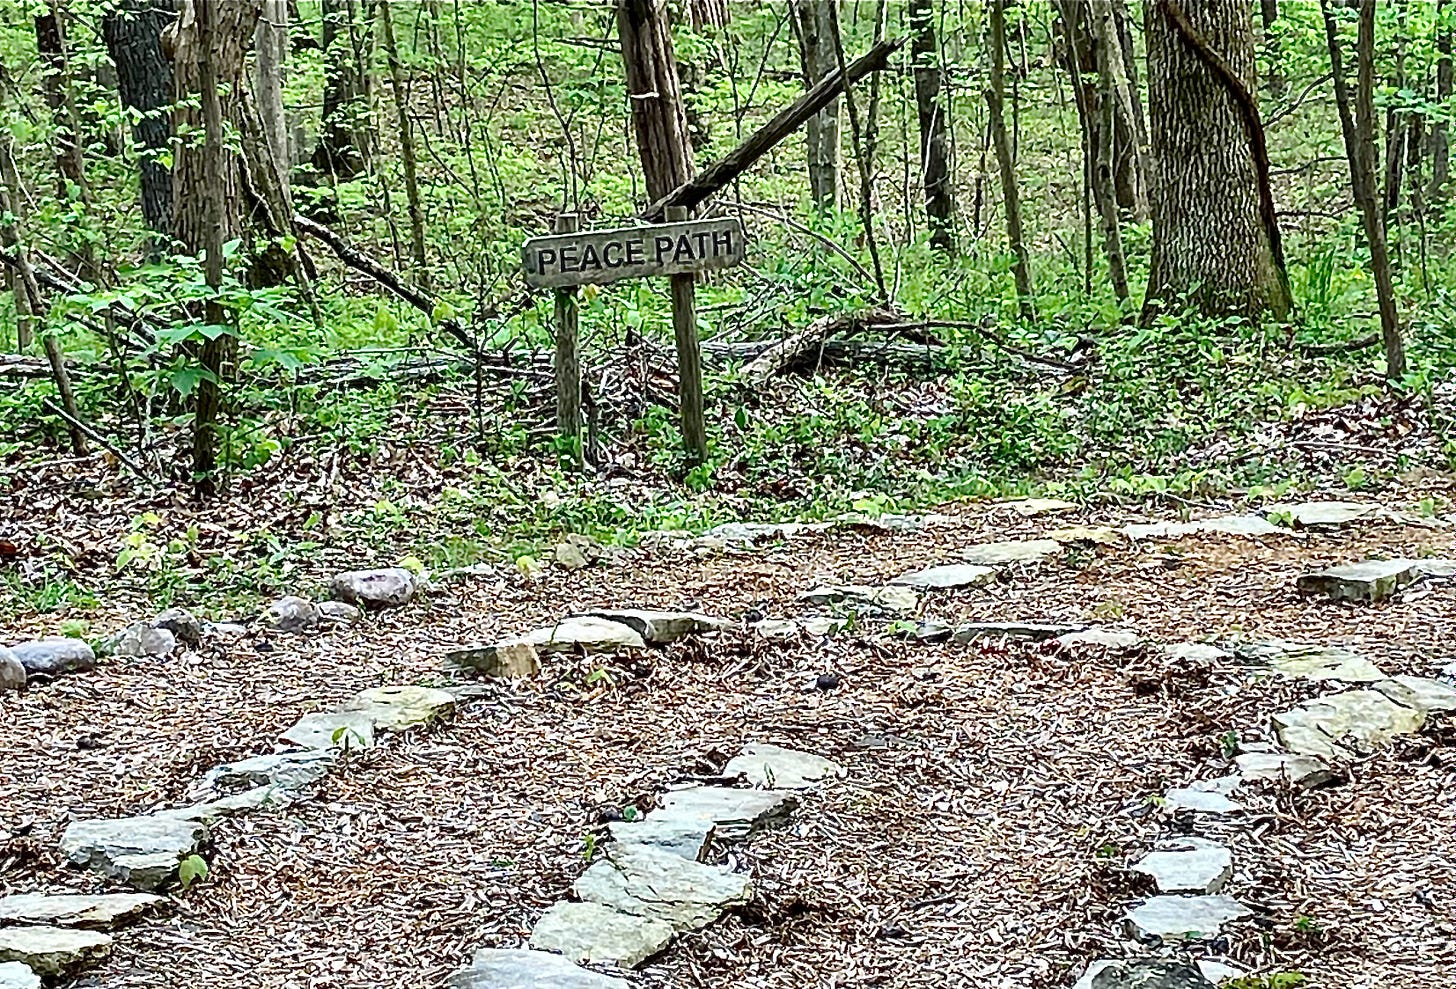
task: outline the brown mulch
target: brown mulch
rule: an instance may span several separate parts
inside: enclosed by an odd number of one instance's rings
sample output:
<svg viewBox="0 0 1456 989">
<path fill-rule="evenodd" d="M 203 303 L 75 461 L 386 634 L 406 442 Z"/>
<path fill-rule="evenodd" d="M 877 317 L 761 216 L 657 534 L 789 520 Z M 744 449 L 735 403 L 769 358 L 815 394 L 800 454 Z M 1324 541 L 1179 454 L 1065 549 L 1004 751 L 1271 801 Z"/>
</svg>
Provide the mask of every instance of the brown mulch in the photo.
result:
<svg viewBox="0 0 1456 989">
<path fill-rule="evenodd" d="M 772 741 L 833 756 L 847 765 L 849 779 L 810 798 L 788 828 L 766 834 L 731 859 L 756 877 L 751 907 L 679 942 L 645 971 L 651 986 L 1067 986 L 1091 958 L 1124 953 L 1120 912 L 1141 890 L 1123 867 L 1155 838 L 1181 826 L 1146 801 L 1165 786 L 1224 774 L 1219 736 L 1268 737 L 1268 715 L 1321 688 L 1257 677 L 1236 668 L 1171 668 L 1156 653 L 1061 655 L 1031 648 L 924 646 L 884 637 L 866 623 L 835 639 L 768 644 L 741 630 L 629 660 L 554 660 L 539 684 L 491 685 L 447 724 L 400 738 L 355 759 L 294 809 L 220 823 L 212 876 L 179 899 L 176 915 L 120 934 L 114 959 L 74 983 L 128 989 L 177 985 L 260 987 L 436 986 L 478 946 L 515 946 L 585 866 L 584 851 L 604 809 L 646 799 L 670 781 L 714 770 L 746 740 Z M 452 583 L 424 604 L 312 639 L 270 634 L 173 662 L 117 662 L 0 701 L 0 891 L 93 887 L 58 863 L 54 845 L 68 818 L 141 812 L 179 799 L 189 780 L 217 760 L 269 750 L 271 738 L 300 715 L 384 682 L 443 682 L 438 654 L 450 645 L 524 630 L 581 607 L 631 603 L 779 616 L 809 613 L 794 597 L 821 579 L 872 580 L 952 558 L 954 548 L 977 539 L 1028 536 L 1074 521 L 1110 521 L 1112 512 L 1024 520 L 1004 509 L 970 508 L 948 528 L 894 535 L 832 532 L 753 555 L 701 559 L 644 553 L 617 566 L 526 579 L 513 572 Z M 1436 985 L 1455 964 L 1451 862 L 1453 730 L 1441 723 L 1350 769 L 1350 783 L 1310 793 L 1256 793 L 1247 826 L 1207 825 L 1234 845 L 1236 872 L 1228 891 L 1261 911 L 1214 948 L 1259 971 L 1304 971 L 1316 986 Z M 1290 589 L 1304 567 L 1377 553 L 1456 555 L 1453 530 L 1373 522 L 1331 535 L 1261 541 L 1221 537 L 1070 554 L 991 587 L 928 598 L 925 614 L 950 622 L 994 618 L 1100 620 L 1160 642 L 1244 634 L 1357 645 L 1388 671 L 1426 674 L 1455 659 L 1456 593 L 1447 585 L 1367 608 L 1300 601 Z M 838 676 L 837 690 L 806 689 L 821 672 Z"/>
</svg>

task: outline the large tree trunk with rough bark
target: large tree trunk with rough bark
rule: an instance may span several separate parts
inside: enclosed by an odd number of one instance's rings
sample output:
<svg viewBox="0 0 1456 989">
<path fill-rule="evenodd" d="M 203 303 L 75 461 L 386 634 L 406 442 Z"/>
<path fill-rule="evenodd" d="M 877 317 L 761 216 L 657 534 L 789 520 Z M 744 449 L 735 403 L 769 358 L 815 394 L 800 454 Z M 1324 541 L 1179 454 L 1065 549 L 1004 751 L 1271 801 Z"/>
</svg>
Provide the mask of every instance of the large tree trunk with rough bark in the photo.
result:
<svg viewBox="0 0 1456 989">
<path fill-rule="evenodd" d="M 1267 181 L 1267 154 L 1254 97 L 1255 59 L 1251 9 L 1240 0 L 1216 0 L 1184 6 L 1173 0 L 1152 0 L 1145 6 L 1151 139 L 1156 178 L 1153 200 L 1153 251 L 1144 316 L 1186 304 L 1209 316 L 1286 317 L 1292 306 Z"/>
<path fill-rule="evenodd" d="M 932 248 L 952 255 L 956 251 L 953 226 L 954 202 L 950 165 L 947 110 L 942 94 L 942 78 L 939 47 L 935 31 L 932 0 L 911 0 L 907 11 L 910 33 L 921 152 L 921 179 Z"/>
<path fill-rule="evenodd" d="M 287 125 L 282 96 L 282 88 L 289 44 L 287 0 L 263 0 L 262 11 L 256 30 L 253 93 L 259 119 L 286 197 L 292 163 Z"/>
<path fill-rule="evenodd" d="M 138 146 L 142 213 L 148 228 L 167 239 L 172 233 L 173 202 L 171 170 L 163 156 L 169 153 L 172 130 L 171 118 L 163 109 L 172 103 L 174 94 L 171 63 L 163 48 L 162 33 L 176 16 L 168 0 L 123 0 L 107 12 L 103 21 L 103 32 L 109 53 L 117 69 L 118 89 L 122 104 L 137 115 L 132 134 Z"/>
<path fill-rule="evenodd" d="M 820 211 L 831 211 L 839 206 L 840 130 L 840 101 L 836 99 L 808 120 L 806 127 L 806 153 L 812 201 Z M 795 33 L 798 37 L 806 89 L 838 69 L 835 45 L 835 22 L 832 4 L 838 0 L 792 0 L 792 14 Z"/>
<path fill-rule="evenodd" d="M 635 137 L 644 171 L 649 201 L 655 202 L 692 178 L 694 167 L 669 22 L 662 0 L 620 0 L 617 9 L 618 27 Z"/>
</svg>

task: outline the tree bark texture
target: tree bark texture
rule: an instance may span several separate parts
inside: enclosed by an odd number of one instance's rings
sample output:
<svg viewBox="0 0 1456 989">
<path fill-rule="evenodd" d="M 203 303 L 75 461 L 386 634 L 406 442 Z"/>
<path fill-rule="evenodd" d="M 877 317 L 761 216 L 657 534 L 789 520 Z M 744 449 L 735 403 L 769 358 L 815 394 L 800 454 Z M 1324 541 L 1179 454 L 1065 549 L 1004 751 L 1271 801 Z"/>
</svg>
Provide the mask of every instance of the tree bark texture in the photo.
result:
<svg viewBox="0 0 1456 989">
<path fill-rule="evenodd" d="M 839 173 L 841 157 L 840 120 L 840 101 L 836 99 L 810 118 L 806 126 L 806 153 L 811 199 L 820 212 L 835 210 L 839 204 Z M 835 47 L 833 0 L 792 0 L 792 13 L 795 32 L 798 37 L 806 89 L 811 87 L 838 69 Z"/>
<path fill-rule="evenodd" d="M 361 104 L 367 103 L 368 81 L 360 70 L 354 39 L 354 0 L 322 0 L 322 40 L 325 57 L 325 76 L 321 127 L 318 144 L 312 157 L 312 163 L 317 170 L 337 181 L 348 181 L 359 175 L 365 168 L 360 124 Z"/>
<path fill-rule="evenodd" d="M 1432 121 L 1426 140 L 1426 156 L 1430 162 L 1431 171 L 1427 194 L 1430 200 L 1437 201 L 1442 197 L 1449 178 L 1450 155 L 1449 126 L 1445 119 L 1437 115 Z M 1451 28 L 1443 26 L 1450 0 L 1439 0 L 1436 13 L 1437 29 L 1435 44 L 1437 56 L 1435 75 L 1436 101 L 1442 105 L 1450 103 L 1453 93 L 1453 41 Z"/>
<path fill-rule="evenodd" d="M 692 178 L 694 167 L 666 5 L 662 0 L 619 0 L 617 11 L 618 28 L 635 137 L 643 167 L 649 201 L 657 201 Z"/>
<path fill-rule="evenodd" d="M 166 109 L 174 100 L 172 65 L 161 43 L 164 28 L 176 18 L 169 0 L 123 0 L 107 12 L 103 21 L 103 36 L 117 71 L 118 89 L 122 104 L 138 116 L 131 131 L 140 150 L 139 161 L 142 213 L 148 228 L 165 238 L 171 236 L 173 225 L 173 195 L 171 169 L 160 157 L 169 151 L 173 124 Z"/>
<path fill-rule="evenodd" d="M 1005 0 L 989 0 L 989 39 L 991 61 L 990 80 L 986 91 L 991 137 L 997 158 L 1006 220 L 1008 245 L 1013 257 L 1013 271 L 1020 317 L 1029 322 L 1035 317 L 1028 251 L 1025 244 L 1022 226 L 1022 214 L 1011 140 L 1006 126 L 1004 109 L 1006 32 L 1004 14 Z"/>
<path fill-rule="evenodd" d="M 382 41 L 385 48 L 391 79 L 401 151 L 401 156 L 410 225 L 412 254 L 415 267 L 415 279 L 427 292 L 430 288 L 430 280 L 425 250 L 425 228 L 417 176 L 416 156 L 411 123 L 408 111 L 408 96 L 404 81 L 403 67 L 400 61 L 388 1 L 380 4 Z"/>
<path fill-rule="evenodd" d="M 1156 174 L 1153 202 L 1153 246 L 1145 319 L 1162 307 L 1176 307 L 1185 302 L 1208 316 L 1286 317 L 1292 305 L 1267 186 L 1267 157 L 1253 96 L 1255 65 L 1251 10 L 1240 0 L 1213 0 L 1184 8 L 1172 0 L 1151 0 L 1146 6 L 1151 141 Z M 1181 19 L 1192 32 L 1192 39 L 1180 26 Z"/>
<path fill-rule="evenodd" d="M 687 7 L 690 24 L 693 30 L 701 32 L 710 28 L 717 29 L 726 28 L 731 19 L 729 0 L 688 0 Z"/>
<path fill-rule="evenodd" d="M 292 161 L 287 124 L 282 97 L 282 88 L 289 45 L 287 0 L 263 0 L 262 12 L 255 31 L 254 96 L 256 107 L 268 148 L 287 198 Z"/>
<path fill-rule="evenodd" d="M 63 201 L 71 197 L 67 186 L 74 186 L 83 201 L 89 199 L 84 174 L 84 152 L 71 87 L 65 40 L 56 0 L 51 0 L 43 11 L 35 16 L 34 25 L 38 49 L 43 69 L 43 88 L 52 119 L 59 194 Z"/>
<path fill-rule="evenodd" d="M 920 166 L 931 248 L 950 254 L 955 254 L 954 221 L 954 196 L 951 178 L 947 110 L 942 94 L 942 78 L 939 47 L 936 35 L 932 0 L 911 0 L 907 11 L 910 33 L 921 153 Z"/>
<path fill-rule="evenodd" d="M 1092 173 L 1102 223 L 1103 245 L 1108 264 L 1109 278 L 1119 301 L 1127 301 L 1129 289 L 1117 206 L 1115 140 L 1104 139 L 1100 145 Z M 1103 6 L 1089 9 L 1097 56 L 1099 117 L 1100 131 L 1105 137 L 1117 135 L 1118 81 L 1120 74 L 1113 68 L 1121 63 L 1115 29 L 1110 23 L 1110 8 Z"/>
</svg>

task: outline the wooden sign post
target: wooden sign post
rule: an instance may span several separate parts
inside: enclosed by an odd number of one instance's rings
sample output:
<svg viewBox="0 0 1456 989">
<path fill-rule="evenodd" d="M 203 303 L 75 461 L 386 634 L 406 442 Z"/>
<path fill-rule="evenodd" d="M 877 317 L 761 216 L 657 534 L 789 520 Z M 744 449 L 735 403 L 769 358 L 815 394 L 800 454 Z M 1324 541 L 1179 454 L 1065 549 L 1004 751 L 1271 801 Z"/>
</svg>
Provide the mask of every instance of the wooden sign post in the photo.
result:
<svg viewBox="0 0 1456 989">
<path fill-rule="evenodd" d="M 694 462 L 703 462 L 707 452 L 702 386 L 700 346 L 697 333 L 694 277 L 697 272 L 732 267 L 744 260 L 745 234 L 738 219 L 686 220 L 686 208 L 674 207 L 667 217 L 670 223 L 577 233 L 575 216 L 558 218 L 554 235 L 530 239 L 523 246 L 524 275 L 527 285 L 557 289 L 556 366 L 558 424 L 563 436 L 580 438 L 580 387 L 576 345 L 576 286 L 606 284 L 625 279 L 660 276 L 670 277 L 674 329 L 679 367 L 679 390 L 682 438 Z M 564 399 L 565 389 L 573 398 Z"/>
</svg>

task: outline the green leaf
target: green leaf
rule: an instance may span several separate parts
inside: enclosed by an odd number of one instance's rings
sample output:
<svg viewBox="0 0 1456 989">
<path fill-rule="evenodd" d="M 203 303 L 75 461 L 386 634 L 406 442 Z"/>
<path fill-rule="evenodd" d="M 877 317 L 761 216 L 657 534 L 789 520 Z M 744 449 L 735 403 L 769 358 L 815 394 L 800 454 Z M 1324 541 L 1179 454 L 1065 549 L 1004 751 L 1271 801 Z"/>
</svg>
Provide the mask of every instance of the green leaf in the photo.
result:
<svg viewBox="0 0 1456 989">
<path fill-rule="evenodd" d="M 185 858 L 179 863 L 178 876 L 182 891 L 187 891 L 194 882 L 206 879 L 210 871 L 209 865 L 201 856 L 194 854 Z"/>
</svg>

